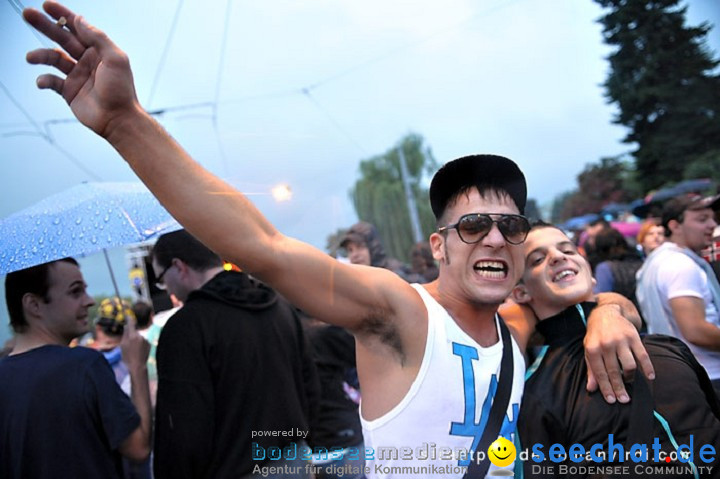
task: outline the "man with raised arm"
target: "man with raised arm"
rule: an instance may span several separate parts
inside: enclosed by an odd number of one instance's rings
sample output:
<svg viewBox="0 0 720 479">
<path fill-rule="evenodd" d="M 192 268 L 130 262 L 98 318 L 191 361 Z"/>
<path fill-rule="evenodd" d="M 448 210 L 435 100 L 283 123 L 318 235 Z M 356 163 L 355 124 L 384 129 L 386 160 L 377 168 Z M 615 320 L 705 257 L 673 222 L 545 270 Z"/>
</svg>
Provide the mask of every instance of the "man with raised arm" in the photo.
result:
<svg viewBox="0 0 720 479">
<path fill-rule="evenodd" d="M 489 155 L 466 157 L 448 163 L 434 176 L 430 200 L 440 228 L 429 237 L 434 256 L 441 266 L 438 281 L 413 287 L 388 270 L 340 263 L 319 250 L 279 233 L 246 198 L 196 163 L 138 104 L 127 56 L 101 32 L 60 4 L 46 1 L 44 8 L 50 18 L 31 8 L 24 11 L 27 22 L 61 46 L 63 50 L 39 49 L 27 54 L 29 63 L 55 66 L 66 78 L 48 74 L 38 77 L 38 87 L 61 93 L 79 120 L 107 140 L 180 223 L 214 251 L 270 285 L 311 316 L 349 329 L 356 337 L 358 370 L 363 396 L 361 411 L 368 454 L 367 466 L 372 477 L 406 476 L 427 477 L 434 469 L 447 477 L 462 477 L 468 458 L 447 451 L 482 449 L 486 421 L 499 422 L 495 435 L 512 429 L 521 395 L 523 362 L 521 351 L 533 325 L 530 321 L 514 328 L 514 340 L 499 341 L 504 324 L 495 314 L 523 271 L 522 245 L 529 226 L 522 214 L 526 199 L 525 178 L 515 163 L 505 158 Z M 651 374 L 652 367 L 632 326 L 618 315 L 618 305 L 598 307 L 589 321 L 588 349 L 596 380 L 608 401 L 628 401 L 619 369 L 631 374 L 638 359 L 644 372 Z M 507 406 L 494 415 L 488 412 L 497 388 L 510 385 Z M 503 350 L 515 366 L 500 368 Z M 67 29 L 54 22 L 65 16 Z M 387 457 L 380 459 L 379 449 L 387 451 Z"/>
</svg>

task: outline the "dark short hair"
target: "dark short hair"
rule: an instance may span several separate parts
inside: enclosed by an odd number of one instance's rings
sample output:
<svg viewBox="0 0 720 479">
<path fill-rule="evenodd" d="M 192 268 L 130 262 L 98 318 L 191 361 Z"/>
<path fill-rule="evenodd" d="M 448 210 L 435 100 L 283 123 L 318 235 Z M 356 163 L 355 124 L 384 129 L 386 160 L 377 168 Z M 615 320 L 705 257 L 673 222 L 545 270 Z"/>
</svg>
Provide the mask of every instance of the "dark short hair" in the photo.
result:
<svg viewBox="0 0 720 479">
<path fill-rule="evenodd" d="M 170 266 L 174 258 L 180 259 L 190 267 L 195 270 L 200 271 L 205 271 L 211 268 L 224 265 L 221 258 L 184 229 L 165 234 L 160 237 L 154 246 L 151 253 L 151 259 L 156 261 L 161 267 L 166 268 Z"/>
<path fill-rule="evenodd" d="M 595 236 L 595 253 L 600 261 L 613 260 L 619 260 L 631 255 L 634 256 L 634 251 L 629 245 L 627 241 L 620 231 L 612 227 L 605 227 Z"/>
<path fill-rule="evenodd" d="M 537 229 L 544 228 L 553 228 L 558 230 L 566 234 L 562 229 L 555 225 L 551 223 L 549 223 L 539 219 L 535 221 L 530 224 L 530 231 Z"/>
<path fill-rule="evenodd" d="M 690 195 L 688 196 L 681 196 L 671 199 L 664 204 L 662 212 L 661 223 L 665 231 L 665 236 L 668 237 L 672 234 L 669 228 L 669 222 L 673 220 L 683 223 L 685 211 L 690 210 L 711 209 L 716 210 L 720 204 L 720 195 L 708 197 L 703 197 L 699 195 Z"/>
<path fill-rule="evenodd" d="M 148 303 L 140 300 L 135 302 L 132 306 L 133 313 L 135 314 L 137 329 L 143 329 L 149 326 L 151 323 L 153 312 L 152 306 Z"/>
<path fill-rule="evenodd" d="M 10 325 L 15 333 L 22 333 L 26 332 L 28 325 L 24 312 L 22 302 L 23 296 L 27 293 L 33 294 L 41 298 L 46 303 L 51 302 L 48 293 L 50 286 L 49 275 L 50 267 L 55 264 L 61 262 L 67 262 L 79 267 L 78 262 L 73 258 L 68 257 L 53 261 L 10 273 L 6 276 L 5 283 L 5 294 L 6 302 L 10 319 Z"/>
<path fill-rule="evenodd" d="M 524 175 L 515 162 L 507 158 L 496 155 L 483 154 L 462 157 L 448 162 L 439 169 L 432 179 L 429 193 L 431 206 L 436 219 L 439 222 L 448 207 L 453 204 L 459 196 L 475 188 L 482 194 L 491 191 L 498 193 L 506 193 L 514 202 L 520 213 L 524 214 L 527 197 L 527 188 Z"/>
</svg>

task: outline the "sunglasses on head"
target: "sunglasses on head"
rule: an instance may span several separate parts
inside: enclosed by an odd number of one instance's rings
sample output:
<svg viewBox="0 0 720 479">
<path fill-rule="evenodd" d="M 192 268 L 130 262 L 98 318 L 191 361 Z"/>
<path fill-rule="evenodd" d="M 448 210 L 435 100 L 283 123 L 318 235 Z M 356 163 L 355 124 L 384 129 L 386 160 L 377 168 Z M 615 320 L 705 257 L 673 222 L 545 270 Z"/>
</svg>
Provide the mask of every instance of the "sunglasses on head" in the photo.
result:
<svg viewBox="0 0 720 479">
<path fill-rule="evenodd" d="M 474 213 L 462 216 L 457 223 L 439 228 L 439 232 L 455 229 L 463 242 L 470 244 L 478 243 L 491 231 L 493 224 L 497 224 L 498 229 L 508 244 L 518 245 L 524 242 L 530 229 L 529 221 L 523 215 L 507 214 L 486 214 Z"/>
</svg>

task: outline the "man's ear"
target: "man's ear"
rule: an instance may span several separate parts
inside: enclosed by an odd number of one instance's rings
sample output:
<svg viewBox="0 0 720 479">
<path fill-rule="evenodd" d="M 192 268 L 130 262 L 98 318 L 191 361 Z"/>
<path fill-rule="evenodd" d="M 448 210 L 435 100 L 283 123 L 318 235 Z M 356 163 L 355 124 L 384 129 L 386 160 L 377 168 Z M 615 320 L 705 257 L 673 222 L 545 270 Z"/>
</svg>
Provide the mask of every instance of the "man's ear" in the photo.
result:
<svg viewBox="0 0 720 479">
<path fill-rule="evenodd" d="M 178 258 L 173 258 L 171 261 L 171 265 L 174 265 L 181 279 L 182 278 L 188 277 L 187 276 L 190 271 L 189 267 L 185 262 Z"/>
<path fill-rule="evenodd" d="M 532 298 L 527 288 L 523 283 L 518 283 L 520 284 L 516 285 L 511 294 L 513 299 L 520 304 L 526 304 L 530 302 Z"/>
<path fill-rule="evenodd" d="M 673 219 L 668 222 L 668 229 L 672 232 L 670 233 L 675 233 L 675 229 L 676 231 L 680 225 L 680 222 L 674 219 Z"/>
<path fill-rule="evenodd" d="M 444 262 L 445 258 L 445 251 L 444 244 L 445 238 L 441 233 L 435 232 L 430 235 L 429 240 L 430 245 L 433 257 L 436 261 L 440 262 Z"/>
<path fill-rule="evenodd" d="M 25 293 L 22 298 L 22 303 L 23 309 L 26 314 L 30 316 L 36 317 L 40 317 L 40 302 L 43 300 L 35 294 L 31 293 Z"/>
</svg>

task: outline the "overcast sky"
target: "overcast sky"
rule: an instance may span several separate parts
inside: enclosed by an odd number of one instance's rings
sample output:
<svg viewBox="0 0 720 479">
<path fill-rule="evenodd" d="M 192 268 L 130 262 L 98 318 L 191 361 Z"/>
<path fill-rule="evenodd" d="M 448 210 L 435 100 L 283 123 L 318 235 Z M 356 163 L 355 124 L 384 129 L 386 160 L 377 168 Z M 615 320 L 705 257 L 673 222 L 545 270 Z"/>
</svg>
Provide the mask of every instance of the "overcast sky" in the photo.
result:
<svg viewBox="0 0 720 479">
<path fill-rule="evenodd" d="M 241 185 L 281 231 L 323 248 L 328 234 L 357 220 L 347 192 L 357 178 L 359 160 L 388 150 L 408 131 L 423 135 L 439 163 L 470 153 L 499 153 L 515 159 L 527 174 L 530 196 L 545 204 L 558 194 L 575 187 L 575 177 L 586 164 L 630 149 L 621 142 L 625 129 L 611 124 L 614 108 L 605 102 L 601 85 L 606 77 L 608 48 L 601 42 L 600 9 L 592 0 L 365 0 L 361 1 L 323 0 L 203 1 L 75 0 L 67 4 L 110 35 L 131 59 L 139 97 L 146 109 L 172 109 L 157 119 L 208 169 Z M 78 123 L 58 121 L 70 119 L 69 109 L 54 92 L 37 90 L 34 81 L 46 69 L 24 63 L 25 52 L 43 45 L 21 19 L 14 6 L 18 0 L 0 1 L 0 83 L 0 157 L 2 161 L 0 218 L 85 180 L 130 181 L 135 177 L 116 152 Z M 690 0 L 689 23 L 720 22 L 720 3 L 716 0 Z M 286 181 L 295 193 L 290 203 L 275 203 L 268 193 L 272 185 Z M 49 130 L 54 146 L 39 136 L 33 123 Z M 711 45 L 717 53 L 720 37 L 716 27 L 710 34 Z M 38 0 L 24 5 L 40 6 Z"/>
</svg>

